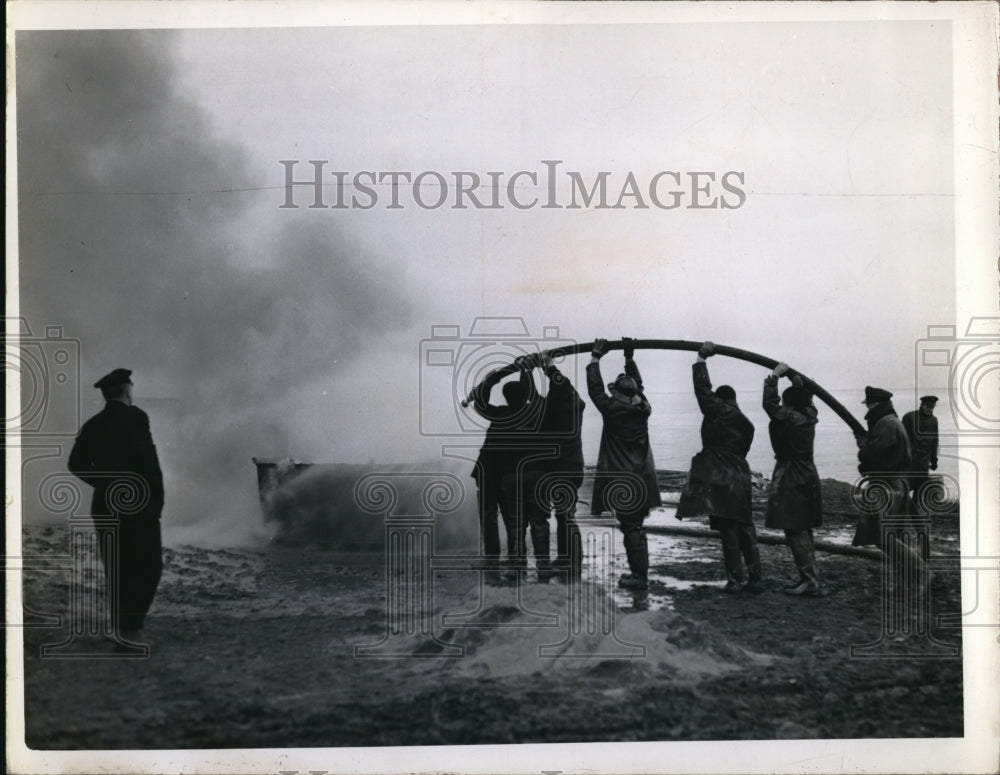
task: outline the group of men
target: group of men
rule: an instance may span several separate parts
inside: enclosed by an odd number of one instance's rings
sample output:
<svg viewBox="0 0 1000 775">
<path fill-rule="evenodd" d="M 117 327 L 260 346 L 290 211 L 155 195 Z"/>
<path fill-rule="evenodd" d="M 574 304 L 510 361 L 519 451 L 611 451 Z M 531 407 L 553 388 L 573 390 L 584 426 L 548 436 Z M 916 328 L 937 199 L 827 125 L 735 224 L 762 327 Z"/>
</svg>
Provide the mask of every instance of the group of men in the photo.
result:
<svg viewBox="0 0 1000 775">
<path fill-rule="evenodd" d="M 490 422 L 473 473 L 478 486 L 479 510 L 484 556 L 497 564 L 487 571 L 489 580 L 500 581 L 501 545 L 497 514 L 501 515 L 505 529 L 508 553 L 504 568 L 515 572 L 527 567 L 527 534 L 530 530 L 539 580 L 547 581 L 554 575 L 565 579 L 580 564 L 580 538 L 573 521 L 578 489 L 582 483 L 584 464 L 580 432 L 585 404 L 567 377 L 562 374 L 546 352 L 537 357 L 525 356 L 514 361 L 519 379 L 503 384 L 504 405 L 490 403 L 492 389 L 506 375 L 501 371 L 492 372 L 472 390 L 473 408 Z M 545 398 L 540 398 L 530 372 L 539 366 L 549 381 Z M 556 559 L 552 562 L 549 518 L 552 509 L 556 517 Z"/>
<path fill-rule="evenodd" d="M 516 360 L 517 381 L 503 383 L 504 405 L 490 404 L 491 390 L 504 379 L 504 371 L 491 372 L 473 391 L 474 408 L 490 422 L 473 474 L 477 482 L 484 556 L 497 562 L 489 577 L 499 581 L 501 568 L 517 573 L 527 568 L 527 535 L 529 531 L 539 580 L 571 579 L 579 575 L 581 560 L 580 534 L 573 517 L 584 472 L 581 430 L 585 402 L 546 352 Z M 162 569 L 160 518 L 164 502 L 163 480 L 146 413 L 133 405 L 131 371 L 117 368 L 94 383 L 106 401 L 104 409 L 83 425 L 68 459 L 69 470 L 94 488 L 92 504 L 111 602 L 111 619 L 118 642 L 138 639 L 157 587 Z M 693 366 L 694 391 L 702 416 L 702 449 L 693 459 L 677 512 L 678 518 L 706 515 L 721 537 L 727 592 L 760 592 L 763 574 L 752 515 L 750 470 L 746 458 L 754 436 L 754 426 L 740 410 L 732 386 L 712 387 L 706 362 L 716 347 L 705 341 Z M 648 428 L 651 412 L 630 339 L 625 338 L 625 370 L 605 386 L 599 364 L 609 349 L 607 339 L 595 340 L 586 373 L 589 397 L 604 419 L 590 507 L 593 517 L 612 511 L 621 529 L 629 569 L 617 583 L 638 591 L 648 587 L 649 555 L 644 520 L 661 501 Z M 779 398 L 777 384 L 790 370 L 783 362 L 765 379 L 763 397 L 776 462 L 770 486 L 765 525 L 783 530 L 801 578 L 784 592 L 809 596 L 822 593 L 811 531 L 823 523 L 820 482 L 813 458 L 817 414 L 807 382 L 797 376 Z M 866 387 L 868 433 L 857 435 L 859 471 L 890 494 L 883 514 L 912 515 L 911 490 L 916 498 L 937 466 L 936 396 L 922 396 L 920 409 L 898 418 L 887 390 Z M 878 519 L 860 523 L 854 544 L 884 544 Z M 545 397 L 539 395 L 531 374 L 538 367 L 549 381 Z M 508 559 L 502 562 L 498 515 L 504 520 Z M 549 519 L 556 519 L 556 557 L 552 559 Z M 900 545 L 893 556 L 914 555 L 912 548 Z"/>
<path fill-rule="evenodd" d="M 574 520 L 576 498 L 565 491 L 579 487 L 584 475 L 580 434 L 584 402 L 547 355 L 517 359 L 518 381 L 504 384 L 505 406 L 489 404 L 491 390 L 506 374 L 492 371 L 473 391 L 474 407 L 491 423 L 473 474 L 479 486 L 479 502 L 484 554 L 499 566 L 519 571 L 527 566 L 527 534 L 529 529 L 540 582 L 578 574 L 579 533 Z M 763 574 L 752 510 L 752 478 L 747 458 L 754 436 L 754 426 L 740 409 L 734 388 L 725 384 L 713 389 L 706 362 L 717 350 L 712 342 L 704 342 L 693 365 L 693 389 L 703 418 L 701 429 L 702 450 L 695 455 L 677 510 L 678 519 L 709 515 L 709 526 L 720 534 L 726 577 L 724 592 L 761 593 Z M 621 530 L 629 570 L 618 579 L 621 587 L 638 590 L 648 589 L 649 556 L 644 521 L 661 500 L 649 435 L 650 406 L 634 356 L 634 341 L 624 337 L 625 368 L 605 389 L 599 363 L 609 350 L 607 339 L 595 339 L 586 373 L 589 398 L 602 416 L 603 426 L 590 507 L 592 517 L 612 511 Z M 769 418 L 769 436 L 776 460 L 768 494 L 765 526 L 783 531 L 800 577 L 782 591 L 798 597 L 823 594 L 812 533 L 823 521 L 822 492 L 813 454 L 818 415 L 809 382 L 780 362 L 764 380 L 762 405 Z M 859 470 L 873 484 L 893 493 L 882 514 L 913 514 L 910 492 L 926 485 L 929 471 L 937 467 L 937 427 L 933 412 L 937 397 L 923 396 L 920 410 L 898 418 L 887 390 L 866 387 L 868 433 L 857 435 Z M 878 518 L 859 526 L 854 543 L 882 546 L 883 538 Z M 540 365 L 549 379 L 549 394 L 540 399 L 530 372 Z M 549 514 L 555 515 L 559 539 L 555 564 L 550 558 Z M 506 529 L 508 558 L 501 561 L 498 512 Z M 557 500 L 540 483 L 557 478 L 563 490 Z M 790 376 L 792 384 L 779 394 L 780 378 Z"/>
</svg>

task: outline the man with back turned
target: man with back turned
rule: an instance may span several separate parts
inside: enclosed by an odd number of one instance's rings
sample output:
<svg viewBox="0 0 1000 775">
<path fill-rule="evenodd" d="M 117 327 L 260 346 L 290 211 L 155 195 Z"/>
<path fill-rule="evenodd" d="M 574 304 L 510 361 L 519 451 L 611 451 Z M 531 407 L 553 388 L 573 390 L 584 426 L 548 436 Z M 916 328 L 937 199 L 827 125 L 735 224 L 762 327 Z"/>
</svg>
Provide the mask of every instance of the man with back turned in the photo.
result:
<svg viewBox="0 0 1000 775">
<path fill-rule="evenodd" d="M 496 567 L 488 572 L 487 580 L 499 581 L 501 545 L 497 513 L 503 520 L 507 542 L 507 566 L 515 570 L 526 567 L 526 539 L 527 523 L 517 504 L 517 481 L 520 459 L 524 453 L 525 428 L 531 428 L 537 413 L 537 393 L 530 373 L 532 366 L 522 357 L 516 361 L 518 380 L 505 382 L 501 388 L 506 404 L 496 405 L 490 402 L 492 389 L 507 376 L 502 369 L 491 371 L 473 388 L 472 397 L 474 410 L 489 422 L 484 441 L 472 473 L 478 488 L 478 500 L 483 556 L 496 563 Z"/>
<path fill-rule="evenodd" d="M 544 352 L 529 361 L 540 366 L 548 381 L 548 388 L 540 407 L 541 414 L 537 432 L 527 435 L 533 447 L 523 461 L 523 511 L 527 516 L 538 573 L 538 580 L 543 583 L 554 577 L 560 580 L 575 580 L 580 574 L 581 551 L 579 529 L 574 519 L 579 488 L 583 481 L 584 463 L 581 436 L 582 419 L 585 403 L 566 375 L 562 374 L 548 353 Z M 555 514 L 557 557 L 553 564 L 550 554 L 550 514 Z"/>
<path fill-rule="evenodd" d="M 164 502 L 163 480 L 155 446 L 151 436 L 148 414 L 132 404 L 131 370 L 116 369 L 94 383 L 106 400 L 105 408 L 83 425 L 69 456 L 68 467 L 72 473 L 93 487 L 92 514 L 97 523 L 100 556 L 105 569 L 112 623 L 117 634 L 125 640 L 135 640 L 143 628 L 146 614 L 153 600 L 162 570 L 160 517 Z"/>
<path fill-rule="evenodd" d="M 695 395 L 703 417 L 701 432 L 703 448 L 692 460 L 689 477 L 681 496 L 677 512 L 678 518 L 705 515 L 710 515 L 710 527 L 720 533 L 727 579 L 724 592 L 737 594 L 742 589 L 754 593 L 761 592 L 762 571 L 752 514 L 751 474 L 746 457 L 754 436 L 754 426 L 739 408 L 732 386 L 723 385 L 713 391 L 706 362 L 715 352 L 715 344 L 706 341 L 699 350 L 697 360 L 693 367 L 693 383 Z M 741 557 L 747 564 L 748 580 L 746 587 L 742 586 L 743 574 Z"/>
<path fill-rule="evenodd" d="M 769 434 L 776 461 L 769 489 L 765 526 L 783 530 L 800 577 L 798 582 L 783 589 L 787 595 L 816 597 L 822 593 L 813 540 L 813 529 L 822 525 L 823 511 L 820 479 L 814 460 L 814 446 L 818 413 L 806 382 L 800 375 L 794 375 L 791 385 L 778 397 L 778 378 L 788 375 L 789 367 L 784 363 L 779 363 L 765 380 L 763 392 L 763 407 L 770 419 Z"/>
<path fill-rule="evenodd" d="M 620 577 L 618 585 L 628 589 L 643 590 L 648 588 L 649 554 L 644 522 L 651 508 L 662 505 L 648 431 L 651 406 L 644 393 L 642 378 L 633 358 L 634 348 L 632 339 L 624 338 L 625 369 L 608 387 L 609 394 L 605 392 L 599 362 L 609 349 L 607 339 L 598 339 L 593 343 L 591 360 L 586 369 L 589 397 L 604 418 L 591 506 L 592 516 L 598 516 L 605 510 L 613 511 L 623 535 L 623 541 L 630 571 Z"/>
</svg>

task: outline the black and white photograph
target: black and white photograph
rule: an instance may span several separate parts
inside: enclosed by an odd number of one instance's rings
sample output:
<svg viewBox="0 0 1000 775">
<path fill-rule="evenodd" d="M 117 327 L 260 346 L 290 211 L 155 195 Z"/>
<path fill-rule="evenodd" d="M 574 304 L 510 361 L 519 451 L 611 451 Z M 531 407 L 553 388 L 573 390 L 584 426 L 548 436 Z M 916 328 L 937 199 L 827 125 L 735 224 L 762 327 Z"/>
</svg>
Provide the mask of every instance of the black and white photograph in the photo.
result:
<svg viewBox="0 0 1000 775">
<path fill-rule="evenodd" d="M 6 770 L 13 773 L 801 773 L 1000 772 L 1000 519 L 1000 400 L 998 6 L 995 2 L 821 3 L 488 2 L 178 3 L 8 2 L 5 516 Z"/>
</svg>

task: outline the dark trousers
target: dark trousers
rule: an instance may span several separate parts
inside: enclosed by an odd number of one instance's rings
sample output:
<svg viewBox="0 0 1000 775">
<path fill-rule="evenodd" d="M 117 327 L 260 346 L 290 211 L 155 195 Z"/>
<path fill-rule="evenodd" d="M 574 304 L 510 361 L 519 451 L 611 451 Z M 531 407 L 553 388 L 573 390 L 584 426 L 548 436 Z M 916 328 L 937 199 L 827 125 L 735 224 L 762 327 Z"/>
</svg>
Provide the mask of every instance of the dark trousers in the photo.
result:
<svg viewBox="0 0 1000 775">
<path fill-rule="evenodd" d="M 142 629 L 145 617 L 152 603 L 162 572 L 162 548 L 160 522 L 158 516 L 141 514 L 121 516 L 115 528 L 98 527 L 100 557 L 104 566 L 112 624 L 116 631 Z"/>
<path fill-rule="evenodd" d="M 541 579 L 553 568 L 570 572 L 571 577 L 577 577 L 582 563 L 582 550 L 579 529 L 575 521 L 577 493 L 582 476 L 542 471 L 529 471 L 525 473 L 521 496 L 521 501 L 531 537 L 532 548 Z M 552 562 L 550 520 L 554 516 L 556 523 L 556 561 Z"/>
<path fill-rule="evenodd" d="M 649 564 L 647 536 L 644 529 L 644 521 L 649 512 L 644 511 L 630 512 L 616 512 L 615 513 L 619 528 L 623 535 L 623 542 L 630 571 L 636 578 L 647 579 Z"/>
<path fill-rule="evenodd" d="M 786 530 L 784 532 L 786 543 L 790 549 L 797 568 L 801 572 L 815 563 L 815 555 L 813 533 L 811 529 L 803 530 Z"/>
<path fill-rule="evenodd" d="M 503 521 L 507 539 L 508 555 L 517 556 L 518 544 L 522 545 L 526 542 L 523 536 L 518 541 L 518 532 L 523 533 L 526 528 L 520 529 L 514 490 L 515 477 L 511 476 L 497 477 L 483 477 L 479 489 L 479 510 L 483 556 L 499 558 L 501 551 L 501 547 L 498 518 L 498 512 Z M 525 550 L 521 550 L 520 556 L 524 556 Z"/>
<path fill-rule="evenodd" d="M 937 482 L 935 477 L 931 475 L 929 468 L 915 471 L 910 476 L 907 484 L 912 493 L 912 497 L 917 510 L 926 513 L 927 509 L 933 502 L 934 495 L 940 494 L 936 489 Z M 936 488 L 925 493 L 925 489 L 932 488 Z"/>
<path fill-rule="evenodd" d="M 754 523 L 746 523 L 735 520 L 715 517 L 714 520 L 721 537 L 724 561 L 726 567 L 727 575 L 733 580 L 742 582 L 743 574 L 741 558 L 746 564 L 751 581 L 760 580 L 762 572 Z"/>
</svg>

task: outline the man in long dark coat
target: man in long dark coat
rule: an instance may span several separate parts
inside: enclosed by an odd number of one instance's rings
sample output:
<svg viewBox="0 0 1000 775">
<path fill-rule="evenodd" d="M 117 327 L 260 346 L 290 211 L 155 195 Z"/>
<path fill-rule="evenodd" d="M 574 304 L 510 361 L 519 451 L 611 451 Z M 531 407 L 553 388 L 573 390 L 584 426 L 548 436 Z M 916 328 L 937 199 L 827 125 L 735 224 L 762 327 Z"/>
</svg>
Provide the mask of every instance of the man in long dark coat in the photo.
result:
<svg viewBox="0 0 1000 775">
<path fill-rule="evenodd" d="M 878 499 L 886 503 L 875 519 L 860 522 L 853 541 L 854 545 L 874 545 L 882 549 L 881 517 L 888 516 L 904 517 L 910 514 L 912 507 L 908 493 L 908 478 L 911 462 L 911 451 L 909 439 L 891 401 L 892 392 L 870 386 L 865 388 L 864 404 L 868 409 L 865 419 L 868 425 L 867 434 L 857 436 L 859 465 L 858 470 L 864 476 L 869 486 L 883 491 Z"/>
<path fill-rule="evenodd" d="M 812 403 L 812 396 L 799 377 L 779 396 L 777 387 L 779 378 L 787 373 L 789 367 L 781 362 L 764 381 L 763 408 L 770 418 L 769 434 L 776 461 L 770 486 L 765 526 L 782 529 L 800 575 L 799 582 L 782 590 L 787 594 L 813 596 L 821 594 L 819 574 L 816 564 L 812 530 L 822 525 L 823 512 L 820 480 L 813 457 L 816 424 L 818 420 L 816 407 Z"/>
<path fill-rule="evenodd" d="M 891 402 L 892 392 L 870 386 L 865 388 L 865 404 L 868 409 L 866 419 L 869 433 L 855 437 L 858 443 L 859 472 L 864 475 L 869 486 L 881 491 L 872 499 L 884 502 L 884 507 L 871 519 L 860 521 L 853 541 L 853 545 L 874 545 L 886 551 L 883 541 L 882 518 L 892 517 L 906 521 L 914 515 L 915 509 L 909 494 L 909 475 L 912 469 L 910 442 L 902 423 L 899 419 Z M 896 564 L 894 572 L 898 578 L 906 573 L 906 565 L 899 562 L 905 556 L 921 578 L 926 571 L 924 561 L 929 551 L 929 546 L 914 548 L 892 535 L 894 545 L 890 557 Z"/>
<path fill-rule="evenodd" d="M 693 368 L 694 391 L 703 417 L 701 432 L 703 450 L 693 457 L 689 477 L 681 496 L 677 512 L 678 518 L 709 514 L 710 527 L 720 533 L 727 579 L 724 591 L 734 593 L 742 589 L 743 573 L 741 555 L 748 568 L 747 592 L 761 592 L 762 571 L 752 514 L 750 469 L 746 458 L 754 437 L 754 426 L 739 409 L 733 388 L 725 384 L 713 392 L 705 360 L 715 353 L 713 342 L 704 342 Z"/>
<path fill-rule="evenodd" d="M 99 549 L 108 584 L 112 623 L 117 633 L 126 640 L 136 639 L 142 629 L 162 572 L 160 517 L 164 503 L 163 479 L 155 446 L 152 440 L 148 415 L 132 403 L 131 370 L 116 369 L 94 384 L 101 390 L 107 404 L 102 411 L 84 423 L 69 456 L 68 467 L 71 472 L 93 487 L 92 514 L 98 524 Z"/>
<path fill-rule="evenodd" d="M 538 431 L 532 438 L 533 449 L 524 461 L 523 501 L 529 524 L 533 551 L 536 561 L 539 582 L 548 582 L 556 569 L 560 580 L 576 577 L 580 572 L 581 551 L 579 531 L 574 520 L 578 491 L 583 479 L 584 465 L 581 437 L 582 420 L 585 403 L 567 377 L 561 373 L 547 353 L 542 353 L 539 363 L 548 379 L 548 389 L 541 403 L 541 416 Z M 550 512 L 555 514 L 557 552 L 555 564 L 550 560 Z"/>
<path fill-rule="evenodd" d="M 630 571 L 619 579 L 619 586 L 640 590 L 648 587 L 648 549 L 647 538 L 643 525 L 650 508 L 662 505 L 648 431 L 648 422 L 652 407 L 644 396 L 641 376 L 633 358 L 633 349 L 625 348 L 625 370 L 608 387 L 610 395 L 605 392 L 599 361 L 608 352 L 606 339 L 596 339 L 593 346 L 592 358 L 587 367 L 588 395 L 603 416 L 603 427 L 591 506 L 591 515 L 598 516 L 605 510 L 613 511 L 623 534 L 623 540 Z"/>
<path fill-rule="evenodd" d="M 518 567 L 526 563 L 526 524 L 520 515 L 516 497 L 516 472 L 523 448 L 523 428 L 531 423 L 537 405 L 534 400 L 537 395 L 527 364 L 520 361 L 518 380 L 504 383 L 502 390 L 506 404 L 500 405 L 490 403 L 492 389 L 506 376 L 497 370 L 490 372 L 472 391 L 474 409 L 489 422 L 484 441 L 472 473 L 477 485 L 483 556 L 496 559 L 499 567 L 501 547 L 498 520 L 498 510 L 504 524 L 507 541 L 508 564 Z"/>
<path fill-rule="evenodd" d="M 929 472 L 937 469 L 939 436 L 937 419 L 933 414 L 938 398 L 932 395 L 921 396 L 919 409 L 905 414 L 901 420 L 911 445 L 911 473 L 909 485 L 917 502 L 921 502 L 921 491 L 927 484 L 930 479 Z"/>
</svg>

